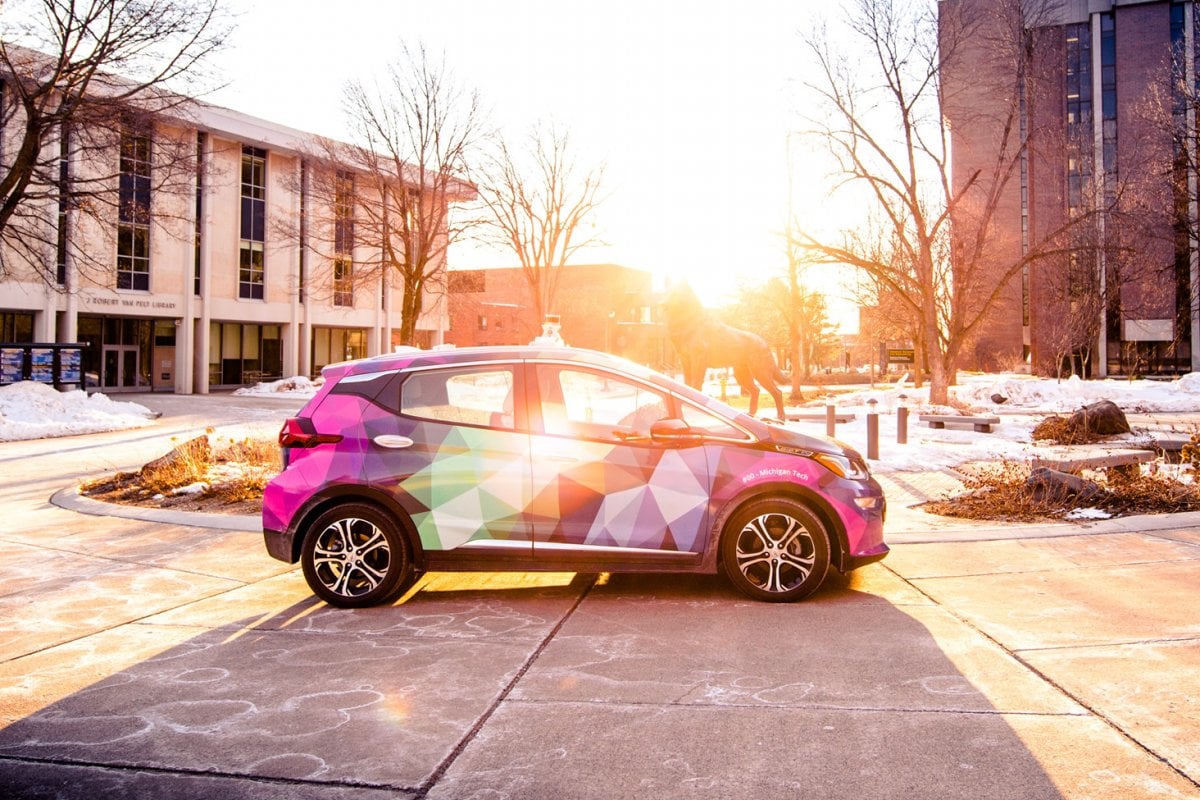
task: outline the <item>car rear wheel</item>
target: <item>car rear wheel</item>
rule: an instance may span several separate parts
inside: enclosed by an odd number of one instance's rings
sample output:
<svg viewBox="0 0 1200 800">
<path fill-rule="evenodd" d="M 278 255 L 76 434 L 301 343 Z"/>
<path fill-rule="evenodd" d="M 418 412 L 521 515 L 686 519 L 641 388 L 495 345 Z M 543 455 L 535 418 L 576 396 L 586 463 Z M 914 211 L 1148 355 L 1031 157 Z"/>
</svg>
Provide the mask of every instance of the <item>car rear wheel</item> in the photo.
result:
<svg viewBox="0 0 1200 800">
<path fill-rule="evenodd" d="M 732 516 L 723 531 L 721 544 L 723 569 L 731 582 L 738 590 L 755 599 L 776 602 L 794 601 L 810 595 L 823 581 L 830 565 L 830 549 L 828 533 L 819 518 L 803 504 L 787 498 L 771 498 L 753 501 Z"/>
<path fill-rule="evenodd" d="M 408 542 L 394 520 L 375 507 L 361 503 L 348 503 L 331 508 L 320 515 L 308 528 L 301 555 L 303 573 L 309 586 L 316 595 L 331 605 L 347 608 L 365 607 L 392 601 L 412 584 L 414 573 Z"/>
</svg>

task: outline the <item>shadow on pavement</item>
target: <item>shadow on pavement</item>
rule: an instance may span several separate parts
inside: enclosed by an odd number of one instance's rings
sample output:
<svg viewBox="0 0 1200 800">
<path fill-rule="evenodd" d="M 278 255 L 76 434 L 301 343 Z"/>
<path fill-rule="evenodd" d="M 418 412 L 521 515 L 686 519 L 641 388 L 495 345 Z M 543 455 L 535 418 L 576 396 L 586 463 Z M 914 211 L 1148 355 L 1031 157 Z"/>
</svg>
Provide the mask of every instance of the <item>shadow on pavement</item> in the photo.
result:
<svg viewBox="0 0 1200 800">
<path fill-rule="evenodd" d="M 0 784 L 7 798 L 186 797 L 257 798 L 488 797 L 791 797 L 1052 798 L 1061 796 L 1007 719 L 955 666 L 922 616 L 934 613 L 928 605 L 903 608 L 839 579 L 805 603 L 783 606 L 746 601 L 719 578 L 662 575 L 580 576 L 559 585 L 480 589 L 470 576 L 439 575 L 399 605 L 360 611 L 333 610 L 308 597 L 264 617 L 251 616 L 180 638 L 180 628 L 196 624 L 169 614 L 142 622 L 180 642 L 0 729 Z M 1005 713 L 1042 714 L 1034 699 Z"/>
</svg>

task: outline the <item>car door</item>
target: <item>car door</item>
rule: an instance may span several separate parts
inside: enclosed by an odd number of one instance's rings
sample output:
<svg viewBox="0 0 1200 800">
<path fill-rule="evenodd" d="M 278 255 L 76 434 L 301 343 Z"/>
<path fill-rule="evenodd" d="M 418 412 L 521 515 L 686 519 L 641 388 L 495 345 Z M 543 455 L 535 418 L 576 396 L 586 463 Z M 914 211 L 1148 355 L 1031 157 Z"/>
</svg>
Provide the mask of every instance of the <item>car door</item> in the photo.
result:
<svg viewBox="0 0 1200 800">
<path fill-rule="evenodd" d="M 394 475 L 395 492 L 411 517 L 426 550 L 449 550 L 475 547 L 508 550 L 515 554 L 530 555 L 531 533 L 524 514 L 531 495 L 530 448 L 521 396 L 519 363 L 453 366 L 414 371 L 401 382 L 399 408 L 405 427 L 389 462 L 399 474 Z"/>
<path fill-rule="evenodd" d="M 566 553 L 604 552 L 617 548 L 626 553 L 694 553 L 703 550 L 703 532 L 707 529 L 710 476 L 704 447 L 693 442 L 690 446 L 655 442 L 649 437 L 652 422 L 670 416 L 677 407 L 675 399 L 657 387 L 618 373 L 567 363 L 535 363 L 531 383 L 536 389 L 531 439 L 532 465 L 532 492 L 530 512 L 536 558 L 560 556 Z"/>
</svg>

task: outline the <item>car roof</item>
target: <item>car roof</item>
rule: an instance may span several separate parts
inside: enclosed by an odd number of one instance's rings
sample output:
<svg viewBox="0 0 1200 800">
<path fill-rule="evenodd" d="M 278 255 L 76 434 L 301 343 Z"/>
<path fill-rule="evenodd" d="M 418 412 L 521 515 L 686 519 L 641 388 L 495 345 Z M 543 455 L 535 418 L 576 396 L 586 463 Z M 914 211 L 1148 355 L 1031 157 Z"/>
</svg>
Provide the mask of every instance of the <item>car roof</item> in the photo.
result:
<svg viewBox="0 0 1200 800">
<path fill-rule="evenodd" d="M 358 375 L 414 368 L 494 361 L 530 360 L 534 359 L 568 361 L 619 369 L 641 377 L 648 378 L 659 374 L 639 364 L 600 351 L 566 347 L 512 346 L 482 346 L 425 350 L 405 347 L 396 352 L 383 354 L 364 359 L 336 363 L 327 366 L 321 371 L 327 380 L 335 380 L 346 375 Z"/>
</svg>

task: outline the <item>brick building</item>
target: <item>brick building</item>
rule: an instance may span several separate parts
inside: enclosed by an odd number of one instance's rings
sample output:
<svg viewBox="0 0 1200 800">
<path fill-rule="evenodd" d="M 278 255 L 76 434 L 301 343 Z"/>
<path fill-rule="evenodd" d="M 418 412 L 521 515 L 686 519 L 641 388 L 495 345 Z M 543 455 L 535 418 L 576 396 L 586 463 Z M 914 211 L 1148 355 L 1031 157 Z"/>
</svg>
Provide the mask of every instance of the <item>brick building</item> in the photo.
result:
<svg viewBox="0 0 1200 800">
<path fill-rule="evenodd" d="M 573 265 L 562 268 L 554 310 L 561 318 L 561 336 L 568 345 L 614 353 L 658 368 L 667 364 L 672 357 L 662 327 L 655 322 L 654 308 L 656 301 L 651 273 L 614 264 Z M 542 331 L 542 320 L 535 318 L 528 285 L 521 268 L 497 268 L 493 269 L 451 270 L 448 274 L 448 301 L 450 324 L 444 341 L 457 346 L 527 344 Z"/>
<path fill-rule="evenodd" d="M 1025 359 L 1042 375 L 1066 368 L 1085 375 L 1176 374 L 1200 369 L 1197 297 L 1195 101 L 1200 55 L 1200 10 L 1196 3 L 1159 0 L 1050 0 L 1024 4 L 1021 28 L 1022 59 L 1003 61 L 991 48 L 1008 34 L 1000 11 L 1010 0 L 941 0 L 944 30 L 951 13 L 973 21 L 968 39 L 943 70 L 944 111 L 952 130 L 952 170 L 956 186 L 975 171 L 993 169 L 1003 135 L 1002 117 L 986 111 L 1009 102 L 1014 91 L 1020 94 L 1020 132 L 1028 143 L 1016 173 L 1003 192 L 988 243 L 998 262 L 1022 257 L 1033 243 L 1058 235 L 1057 245 L 1029 263 L 1020 279 L 1012 282 L 974 348 L 974 360 L 987 367 Z"/>
</svg>

